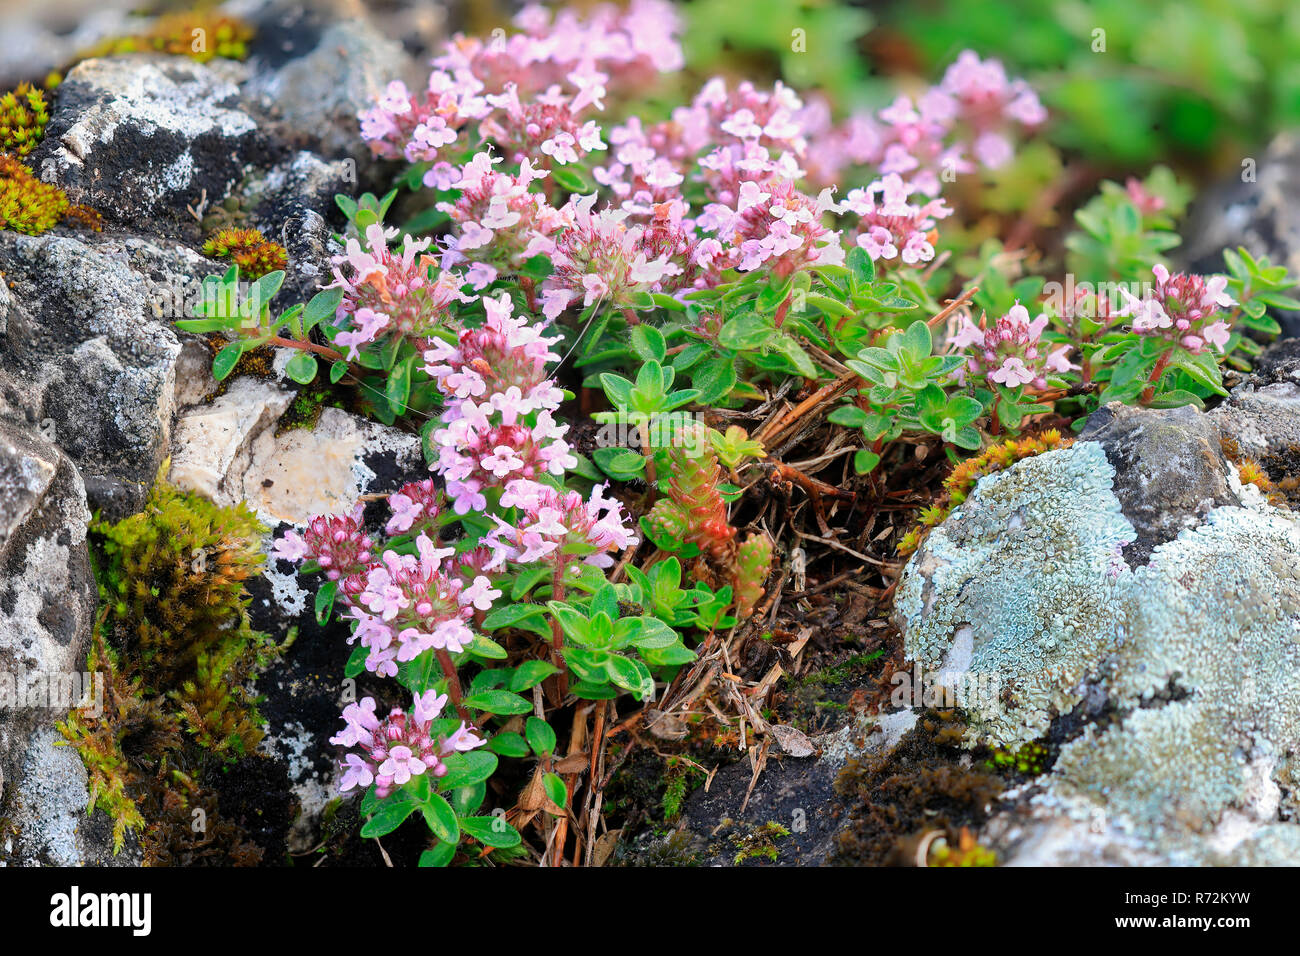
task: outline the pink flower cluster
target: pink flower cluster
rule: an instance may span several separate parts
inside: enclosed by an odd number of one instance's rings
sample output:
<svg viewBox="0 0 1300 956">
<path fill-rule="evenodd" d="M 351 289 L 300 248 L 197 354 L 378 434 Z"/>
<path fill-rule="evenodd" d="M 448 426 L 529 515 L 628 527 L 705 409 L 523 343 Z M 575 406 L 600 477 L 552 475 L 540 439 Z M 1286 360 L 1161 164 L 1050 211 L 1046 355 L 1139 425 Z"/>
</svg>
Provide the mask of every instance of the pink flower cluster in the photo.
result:
<svg viewBox="0 0 1300 956">
<path fill-rule="evenodd" d="M 362 523 L 363 506 L 359 504 L 350 515 L 313 517 L 302 535 L 290 530 L 275 545 L 274 556 L 296 561 L 313 560 L 324 568 L 328 579 L 339 582 L 338 598 L 357 625 L 351 640 L 367 648 L 366 669 L 382 676 L 396 676 L 398 663 L 412 660 L 429 649 L 463 650 L 474 639 L 469 624 L 476 611 L 486 611 L 502 592 L 494 587 L 487 567 L 493 555 L 485 548 L 457 556 L 456 549 L 438 546 L 437 532 L 444 522 L 441 496 L 431 479 L 409 483 L 387 498 L 391 513 L 387 533 L 414 533 L 415 555 L 385 547 L 379 555 Z"/>
<path fill-rule="evenodd" d="M 851 190 L 841 207 L 858 215 L 859 222 L 855 243 L 867 251 L 873 260 L 892 260 L 899 257 L 908 266 L 933 260 L 935 253 L 933 243 L 936 220 L 950 215 L 953 211 L 940 198 L 921 203 L 908 202 L 911 195 L 918 190 L 916 186 L 906 182 L 896 173 L 891 173 L 864 188 Z"/>
<path fill-rule="evenodd" d="M 598 6 L 585 21 L 568 11 L 554 17 L 540 5 L 528 5 L 514 20 L 520 32 L 485 40 L 457 36 L 433 62 L 435 68 L 424 91 L 413 94 L 399 81 L 392 82 L 376 105 L 360 113 L 363 137 L 378 157 L 431 163 L 424 185 L 448 188 L 447 155 L 454 155 L 466 128 L 477 121 L 477 137 L 498 144 L 515 163 L 528 157 L 548 167 L 576 162 L 591 151 L 605 149 L 598 124 L 583 115 L 590 109 L 602 109 L 609 86 L 636 88 L 656 73 L 680 70 L 683 56 L 675 35 L 681 26 L 671 5 L 661 0 L 635 0 L 624 13 L 611 5 Z"/>
<path fill-rule="evenodd" d="M 930 197 L 939 195 L 942 176 L 973 172 L 978 164 L 988 168 L 1000 167 L 1013 156 L 1013 137 L 1017 130 L 1031 131 L 1046 121 L 1048 115 L 1033 90 L 1022 79 L 1011 80 L 998 60 L 983 60 L 967 49 L 948 68 L 941 82 L 915 98 L 903 95 L 875 114 L 857 113 L 841 124 L 832 124 L 826 105 L 815 101 L 800 116 L 810 144 L 810 180 L 821 185 L 835 183 L 849 166 L 875 166 L 884 175 L 895 173 L 910 178 L 918 190 Z"/>
<path fill-rule="evenodd" d="M 346 706 L 342 714 L 344 728 L 330 742 L 350 749 L 341 762 L 343 774 L 339 789 L 343 792 L 375 784 L 376 797 L 382 799 L 413 778 L 428 773 L 435 777 L 444 777 L 448 770 L 443 758 L 458 752 L 466 752 L 481 746 L 485 741 L 463 722 L 456 731 L 445 737 L 433 732 L 431 725 L 438 718 L 448 699 L 431 690 L 416 696 L 410 713 L 395 707 L 382 721 L 376 713 L 376 701 L 370 697 Z"/>
<path fill-rule="evenodd" d="M 546 362 L 560 359 L 550 348 L 559 337 L 545 337 L 543 327 L 514 316 L 510 297 L 505 292 L 496 298 L 483 298 L 488 318 L 480 328 L 462 330 L 455 345 L 437 339 L 424 354 L 425 368 L 447 398 L 442 427 L 435 430 L 431 437 L 439 456 L 432 468 L 443 477 L 458 515 L 487 508 L 485 490 L 519 478 L 531 480 L 545 474 L 561 476 L 578 462 L 563 439 L 569 427 L 557 424 L 552 415 L 564 396 L 546 372 Z"/>
<path fill-rule="evenodd" d="M 1049 371 L 1061 374 L 1079 366 L 1069 364 L 1068 355 L 1073 346 L 1063 345 L 1049 353 L 1042 350 L 1041 335 L 1050 320 L 1045 313 L 1031 320 L 1026 308 L 1018 303 L 991 326 L 977 325 L 963 314 L 957 334 L 950 339 L 953 345 L 966 350 L 969 359 L 957 371 L 958 380 L 964 383 L 968 375 L 1011 388 L 1031 385 L 1039 390 L 1047 387 L 1046 375 Z"/>
<path fill-rule="evenodd" d="M 564 209 L 569 225 L 554 242 L 551 258 L 553 272 L 543 285 L 543 314 L 553 320 L 572 302 L 581 299 L 584 308 L 601 301 L 616 309 L 629 306 L 634 295 L 645 292 L 670 293 L 690 287 L 690 279 L 697 274 L 697 242 L 692 231 L 686 228 L 680 217 L 681 202 L 660 204 L 649 222 L 628 224 L 629 211 L 610 207 L 593 213 L 596 194 L 573 198 Z"/>
<path fill-rule="evenodd" d="M 373 540 L 365 532 L 363 522 L 364 505 L 358 503 L 351 513 L 343 515 L 321 515 L 313 517 L 302 534 L 291 530 L 275 543 L 273 555 L 278 558 L 299 562 L 306 560 L 315 561 L 324 571 L 330 581 L 354 579 L 364 572 L 371 561 L 374 550 Z"/>
<path fill-rule="evenodd" d="M 461 292 L 466 279 L 454 271 L 440 272 L 435 280 L 429 275 L 437 260 L 423 253 L 431 244 L 428 238 L 415 240 L 407 234 L 400 255 L 389 249 L 387 241 L 398 233 L 396 229 L 385 230 L 379 223 L 367 228 L 365 248 L 355 237 L 348 240 L 345 253 L 332 259 L 334 282 L 325 288 L 341 288 L 343 292 L 336 316 L 345 327 L 334 339 L 335 344 L 348 348 L 348 360 L 357 358 L 359 347 L 375 341 L 382 335 L 425 337 L 446 326 L 450 308 L 455 303 L 470 303 L 476 298 Z"/>
<path fill-rule="evenodd" d="M 1132 327 L 1136 333 L 1163 337 L 1192 353 L 1201 353 L 1209 345 L 1223 353 L 1232 331 L 1219 310 L 1233 306 L 1237 303 L 1226 292 L 1227 278 L 1223 276 L 1204 277 L 1180 273 L 1171 275 L 1164 266 L 1158 264 L 1152 268 L 1156 281 L 1153 287 L 1140 299 L 1126 289 L 1119 289 L 1126 304 L 1114 314 L 1133 318 Z"/>
<path fill-rule="evenodd" d="M 604 495 L 606 485 L 595 487 L 587 500 L 575 491 L 562 491 L 529 480 L 515 480 L 507 485 L 501 499 L 501 506 L 519 508 L 521 517 L 513 524 L 493 515 L 496 527 L 485 537 L 485 544 L 494 553 L 489 570 L 507 562 L 526 563 L 544 562 L 561 568 L 578 556 L 586 563 L 603 568 L 613 565 L 612 554 L 638 543 L 638 538 L 626 525 L 621 503 Z"/>
<path fill-rule="evenodd" d="M 468 260 L 467 281 L 480 290 L 496 279 L 499 273 L 516 271 L 532 256 L 554 253 L 554 235 L 569 223 L 570 217 L 549 205 L 541 194 L 529 192 L 529 183 L 548 175 L 533 168 L 528 159 L 521 160 L 519 174 L 513 175 L 495 171 L 492 166 L 502 161 L 485 151 L 476 154 L 449 183 L 462 193 L 456 201 L 438 204 L 438 209 L 448 214 L 455 225 L 458 234 L 450 238 L 441 264 L 445 270 Z"/>
</svg>

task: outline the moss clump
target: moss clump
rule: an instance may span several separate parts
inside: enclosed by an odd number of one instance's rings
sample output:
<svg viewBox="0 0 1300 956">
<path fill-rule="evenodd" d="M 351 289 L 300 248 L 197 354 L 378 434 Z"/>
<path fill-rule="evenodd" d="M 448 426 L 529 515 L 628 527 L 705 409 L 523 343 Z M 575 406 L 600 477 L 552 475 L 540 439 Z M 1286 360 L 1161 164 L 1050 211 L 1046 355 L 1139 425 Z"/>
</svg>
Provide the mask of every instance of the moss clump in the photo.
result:
<svg viewBox="0 0 1300 956">
<path fill-rule="evenodd" d="M 210 237 L 203 246 L 204 255 L 215 258 L 226 258 L 239 266 L 240 274 L 255 280 L 271 272 L 285 269 L 287 262 L 287 252 L 283 246 L 267 240 L 259 230 L 248 228 L 221 228 Z"/>
<path fill-rule="evenodd" d="M 313 429 L 318 422 L 325 404 L 323 391 L 309 388 L 299 391 L 277 423 L 277 434 L 296 429 Z"/>
<path fill-rule="evenodd" d="M 201 63 L 217 58 L 242 60 L 248 57 L 248 45 L 254 35 L 254 29 L 244 21 L 210 11 L 195 10 L 162 15 L 146 30 L 136 34 L 105 39 L 80 54 L 77 60 L 139 52 L 157 52 L 188 57 Z"/>
<path fill-rule="evenodd" d="M 956 846 L 949 844 L 946 838 L 941 838 L 931 847 L 928 860 L 928 867 L 992 867 L 997 865 L 997 854 L 977 842 L 967 827 L 962 827 Z"/>
<path fill-rule="evenodd" d="M 692 774 L 703 775 L 703 771 L 695 764 L 679 757 L 668 757 L 666 761 L 665 790 L 661 803 L 665 822 L 675 821 L 680 814 L 684 800 L 695 788 L 699 781 L 692 781 Z"/>
<path fill-rule="evenodd" d="M 792 832 L 780 824 L 770 821 L 746 832 L 737 833 L 730 838 L 737 852 L 734 857 L 734 864 L 738 865 L 751 860 L 776 862 L 779 856 L 777 842 L 790 836 Z"/>
<path fill-rule="evenodd" d="M 991 749 L 990 757 L 986 764 L 990 769 L 1009 770 L 1021 775 L 1037 776 L 1047 770 L 1052 756 L 1049 747 L 1039 741 L 1032 741 L 1017 748 L 997 747 Z"/>
<path fill-rule="evenodd" d="M 950 711 L 931 711 L 924 714 L 893 750 L 848 762 L 835 782 L 835 792 L 852 807 L 849 822 L 839 837 L 831 862 L 852 865 L 915 865 L 919 841 L 938 828 L 950 845 L 960 845 L 960 828 L 980 825 L 1006 785 L 1000 776 L 963 764 L 972 756 L 962 745 L 965 728 Z"/>
<path fill-rule="evenodd" d="M 104 705 L 99 717 L 74 710 L 59 729 L 81 755 L 90 775 L 91 809 L 101 807 L 114 818 L 115 848 L 120 850 L 127 830 L 141 830 L 148 863 L 200 858 L 227 863 L 255 862 L 254 846 L 216 812 L 214 791 L 203 782 L 215 766 L 268 759 L 250 756 L 263 735 L 261 718 L 246 685 L 255 671 L 268 662 L 277 650 L 249 624 L 246 582 L 263 564 L 260 542 L 264 529 L 245 505 L 224 509 L 197 495 L 178 490 L 159 479 L 141 512 L 114 524 L 97 521 L 90 528 L 102 604 L 90 651 L 89 668 L 105 674 Z M 199 830 L 192 826 L 200 817 L 214 820 Z"/>
<path fill-rule="evenodd" d="M 99 214 L 88 207 L 72 204 L 63 190 L 52 184 L 43 182 L 27 167 L 14 157 L 0 153 L 0 227 L 31 235 L 37 235 L 48 231 L 61 222 L 74 222 L 99 232 L 101 227 Z"/>
<path fill-rule="evenodd" d="M 49 118 L 48 106 L 43 90 L 25 83 L 0 97 L 0 153 L 6 153 L 18 157 L 24 157 L 33 150 L 42 137 Z"/>
</svg>

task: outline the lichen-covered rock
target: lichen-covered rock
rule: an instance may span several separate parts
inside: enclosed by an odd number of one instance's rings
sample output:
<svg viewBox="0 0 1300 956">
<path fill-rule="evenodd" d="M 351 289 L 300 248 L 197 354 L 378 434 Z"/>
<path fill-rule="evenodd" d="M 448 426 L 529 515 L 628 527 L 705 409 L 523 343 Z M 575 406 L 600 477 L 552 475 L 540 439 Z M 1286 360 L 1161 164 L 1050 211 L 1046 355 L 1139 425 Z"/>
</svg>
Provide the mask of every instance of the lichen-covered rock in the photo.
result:
<svg viewBox="0 0 1300 956">
<path fill-rule="evenodd" d="M 185 247 L 142 239 L 101 236 L 79 239 L 50 234 L 33 238 L 0 232 L 0 254 L 12 289 L 6 330 L 0 338 L 0 417 L 36 430 L 68 454 L 78 466 L 94 508 L 104 509 L 107 517 L 121 517 L 138 508 L 167 450 L 175 407 L 176 365 L 182 348 L 172 320 L 181 316 L 189 298 L 197 299 L 200 278 L 220 268 Z"/>
<path fill-rule="evenodd" d="M 315 514 L 348 512 L 382 475 L 409 474 L 418 478 L 424 470 L 418 437 L 362 419 L 333 407 L 321 409 L 319 419 L 310 427 L 279 430 L 276 426 L 294 396 L 274 383 L 241 376 L 213 402 L 183 410 L 177 421 L 169 479 L 180 487 L 202 493 L 222 505 L 246 500 L 265 522 L 304 525 Z"/>
<path fill-rule="evenodd" d="M 972 496 L 932 533 L 904 572 L 896 603 L 907 654 L 956 684 L 973 674 L 994 675 L 996 693 L 966 696 L 972 739 L 1013 747 L 1039 738 L 1060 739 L 1058 760 L 1016 809 L 992 824 L 986 837 L 1021 862 L 1300 862 L 1300 826 L 1279 821 L 1294 818 L 1300 738 L 1300 525 L 1222 467 L 1231 502 L 1211 507 L 1199 523 L 1154 546 L 1146 563 L 1131 569 L 1118 555 L 1135 533 L 1115 488 L 1116 470 L 1101 443 L 1082 440 L 1071 447 L 1032 458 L 981 481 Z M 1204 454 L 1204 434 L 1189 426 L 1173 456 L 1194 459 Z M 1129 436 L 1135 441 L 1170 435 L 1149 429 Z M 1152 450 L 1137 447 L 1127 460 L 1140 463 Z M 1147 482 L 1147 495 L 1163 485 Z"/>
<path fill-rule="evenodd" d="M 1294 504 L 1300 503 L 1300 340 L 1284 340 L 1268 351 L 1256 372 L 1233 389 L 1228 399 L 1212 411 L 1209 416 L 1218 424 L 1233 457 L 1241 461 L 1249 460 L 1258 464 L 1281 493 Z"/>
<path fill-rule="evenodd" d="M 279 295 L 282 302 L 307 301 L 331 280 L 330 256 L 341 251 L 341 246 L 330 247 L 334 230 L 325 218 L 336 213 L 334 195 L 354 192 L 357 184 L 357 166 L 349 159 L 327 161 L 310 152 L 300 151 L 267 170 L 253 172 L 234 190 L 223 206 L 213 209 L 205 220 L 205 228 L 213 229 L 225 224 L 256 227 L 269 239 L 285 247 L 289 259 L 285 282 Z M 235 208 L 234 216 L 225 207 Z"/>
<path fill-rule="evenodd" d="M 241 108 L 238 83 L 246 74 L 246 67 L 233 61 L 215 60 L 205 66 L 182 58 L 135 55 L 85 60 L 72 69 L 59 88 L 59 98 L 46 131 L 46 142 L 33 156 L 44 178 L 49 172 L 74 202 L 91 205 L 108 219 L 137 227 L 149 219 L 161 228 L 176 228 L 176 223 L 193 220 L 185 206 L 221 200 L 251 162 L 266 159 L 268 147 L 255 119 Z"/>
<path fill-rule="evenodd" d="M 89 819 L 85 813 L 89 798 L 85 770 L 75 752 L 55 746 L 59 736 L 54 726 L 84 697 L 89 703 L 94 697 L 94 682 L 85 677 L 86 650 L 96 608 L 96 593 L 85 542 L 88 513 L 83 485 L 74 466 L 58 449 L 35 435 L 0 421 L 0 818 L 8 820 L 5 843 L 0 844 L 0 860 L 74 865 L 105 862 L 111 848 L 111 830 L 101 814 Z"/>
<path fill-rule="evenodd" d="M 942 683 L 958 691 L 957 681 L 972 675 L 996 681 L 998 691 L 962 700 L 974 716 L 982 739 L 1002 745 L 1028 742 L 1045 734 L 1054 715 L 1067 712 L 1081 700 L 1084 680 L 1119 644 L 1114 606 L 1118 584 L 1126 568 L 1120 550 L 1136 535 L 1112 490 L 1113 471 L 1100 444 L 1087 442 L 1024 460 L 1005 471 L 982 479 L 973 494 L 932 532 L 904 571 L 895 601 L 896 617 L 905 637 L 905 653 L 926 671 L 944 674 Z"/>
</svg>

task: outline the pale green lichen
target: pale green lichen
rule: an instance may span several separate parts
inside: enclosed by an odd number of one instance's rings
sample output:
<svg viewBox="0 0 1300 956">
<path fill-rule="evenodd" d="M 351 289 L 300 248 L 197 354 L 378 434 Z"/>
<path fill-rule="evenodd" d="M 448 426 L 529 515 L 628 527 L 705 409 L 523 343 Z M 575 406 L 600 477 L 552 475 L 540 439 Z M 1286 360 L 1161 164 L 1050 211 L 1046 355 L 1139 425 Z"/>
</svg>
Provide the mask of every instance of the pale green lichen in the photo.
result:
<svg viewBox="0 0 1300 956">
<path fill-rule="evenodd" d="M 1081 699 L 1081 683 L 1113 648 L 1117 637 L 1113 612 L 1119 582 L 1127 572 L 1118 550 L 1135 535 L 1111 489 L 1114 473 L 1099 444 L 1082 443 L 1021 461 L 1008 470 L 982 479 L 971 497 L 932 533 L 905 571 L 895 604 L 908 655 L 926 670 L 983 675 L 998 693 L 977 695 L 964 702 L 982 739 L 998 746 L 1019 746 L 1044 735 L 1053 714 L 1067 712 Z"/>
<path fill-rule="evenodd" d="M 1282 820 L 1295 818 L 1300 746 L 1300 524 L 1230 481 L 1246 505 L 1214 508 L 1202 524 L 1157 547 L 1148 564 L 1131 571 L 1118 557 L 1118 547 L 1133 534 L 1110 488 L 1114 473 L 1097 443 L 1081 442 L 982 481 L 969 501 L 932 534 L 905 572 L 897 603 L 907 653 L 927 667 L 993 674 L 1001 679 L 1001 693 L 967 700 L 974 738 L 1005 746 L 1033 741 L 1088 695 L 1091 712 L 1107 716 L 1064 745 L 1034 804 L 1083 822 L 1098 811 L 1111 826 L 1166 859 L 1199 862 L 1295 861 L 1300 854 L 1300 827 Z"/>
</svg>

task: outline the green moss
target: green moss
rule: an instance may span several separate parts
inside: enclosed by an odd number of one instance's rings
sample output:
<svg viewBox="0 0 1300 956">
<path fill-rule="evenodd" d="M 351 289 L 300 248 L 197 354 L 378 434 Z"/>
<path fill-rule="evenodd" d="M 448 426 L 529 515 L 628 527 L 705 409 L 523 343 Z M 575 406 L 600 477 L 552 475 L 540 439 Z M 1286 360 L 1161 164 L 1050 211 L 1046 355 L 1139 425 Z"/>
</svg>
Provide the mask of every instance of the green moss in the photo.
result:
<svg viewBox="0 0 1300 956">
<path fill-rule="evenodd" d="M 803 688 L 813 686 L 820 687 L 840 685 L 857 676 L 859 672 L 869 664 L 880 659 L 884 654 L 884 649 L 878 649 L 871 652 L 856 654 L 839 663 L 808 674 L 799 680 L 795 686 Z"/>
<path fill-rule="evenodd" d="M 790 836 L 792 832 L 777 822 L 770 821 L 761 825 L 732 836 L 731 841 L 736 850 L 733 863 L 739 865 L 750 860 L 760 860 L 775 863 L 779 856 L 777 842 Z"/>
<path fill-rule="evenodd" d="M 25 83 L 19 85 L 15 90 L 0 96 L 0 152 L 9 153 L 18 157 L 25 157 L 33 150 L 43 136 L 49 118 L 48 105 L 44 91 Z"/>
<path fill-rule="evenodd" d="M 214 794 L 199 782 L 214 764 L 230 763 L 252 754 L 263 735 L 262 721 L 247 686 L 253 674 L 279 650 L 249 625 L 246 580 L 260 570 L 262 526 L 246 505 L 222 509 L 201 496 L 181 491 L 159 479 L 141 512 L 116 523 L 92 522 L 92 553 L 102 602 L 87 666 L 105 674 L 104 706 L 98 717 L 75 710 L 59 728 L 81 755 L 90 777 L 91 810 L 100 806 L 114 818 L 115 849 L 121 850 L 127 830 L 141 831 L 148 862 L 191 857 L 198 852 L 190 824 L 196 811 L 211 817 L 216 811 Z M 224 839 L 225 862 L 251 862 L 256 848 L 234 830 Z M 201 845 L 211 852 L 214 832 L 208 832 Z"/>
<path fill-rule="evenodd" d="M 1017 748 L 999 747 L 992 748 L 990 757 L 986 764 L 989 768 L 1013 771 L 1018 774 L 1036 776 L 1046 770 L 1051 756 L 1049 747 L 1038 741 L 1033 741 Z"/>
<path fill-rule="evenodd" d="M 0 152 L 0 229 L 7 229 L 31 235 L 37 235 L 48 231 L 62 222 L 78 223 L 96 231 L 100 229 L 100 215 L 86 206 L 72 205 L 65 192 L 54 184 L 42 182 L 31 169 L 12 156 Z"/>
</svg>

